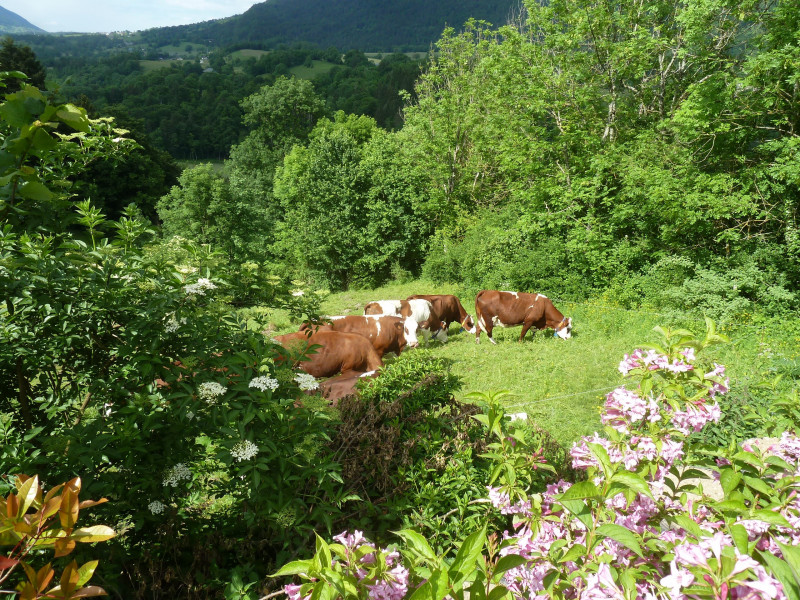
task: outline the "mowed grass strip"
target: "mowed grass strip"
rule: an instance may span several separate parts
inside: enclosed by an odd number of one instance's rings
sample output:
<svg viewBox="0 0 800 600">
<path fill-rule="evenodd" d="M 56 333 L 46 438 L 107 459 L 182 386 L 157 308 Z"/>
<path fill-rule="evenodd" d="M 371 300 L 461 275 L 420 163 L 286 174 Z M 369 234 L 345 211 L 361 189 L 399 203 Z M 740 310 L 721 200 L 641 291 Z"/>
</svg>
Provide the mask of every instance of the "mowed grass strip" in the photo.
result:
<svg viewBox="0 0 800 600">
<path fill-rule="evenodd" d="M 526 412 L 528 418 L 549 431 L 562 443 L 568 445 L 580 437 L 601 430 L 599 410 L 608 391 L 629 381 L 622 378 L 617 368 L 624 354 L 647 345 L 659 343 L 659 338 L 653 330 L 655 326 L 689 329 L 699 336 L 704 335 L 705 325 L 701 315 L 670 316 L 647 311 L 631 310 L 591 302 L 575 303 L 555 300 L 554 304 L 562 313 L 573 318 L 573 337 L 567 341 L 554 337 L 551 330 L 528 333 L 522 343 L 518 342 L 521 326 L 494 329 L 495 346 L 482 333 L 480 345 L 475 343 L 475 336 L 462 331 L 455 323 L 450 329 L 448 343 L 430 342 L 408 352 L 427 352 L 448 359 L 451 371 L 462 379 L 464 388 L 456 395 L 461 400 L 469 392 L 507 390 L 512 394 L 503 400 L 509 412 Z M 763 331 L 756 328 L 740 327 L 726 332 L 732 339 L 732 343 L 711 347 L 705 357 L 727 365 L 734 394 L 738 385 L 750 385 L 762 379 L 762 373 L 769 371 L 771 358 L 764 355 Z M 330 295 L 322 304 L 322 312 L 327 315 L 362 314 L 364 305 L 373 300 L 403 299 L 413 294 L 456 294 L 467 311 L 474 316 L 474 294 L 459 293 L 457 286 L 438 285 L 421 280 L 407 283 L 389 285 L 373 290 L 353 290 Z M 286 326 L 280 333 L 297 328 L 285 321 Z"/>
</svg>

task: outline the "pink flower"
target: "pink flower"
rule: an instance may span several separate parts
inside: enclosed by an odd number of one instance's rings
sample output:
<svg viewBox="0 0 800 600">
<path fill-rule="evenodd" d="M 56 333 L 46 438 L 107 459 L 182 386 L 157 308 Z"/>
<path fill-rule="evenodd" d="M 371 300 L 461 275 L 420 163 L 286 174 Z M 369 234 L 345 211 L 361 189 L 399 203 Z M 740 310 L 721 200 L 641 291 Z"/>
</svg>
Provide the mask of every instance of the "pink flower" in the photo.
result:
<svg viewBox="0 0 800 600">
<path fill-rule="evenodd" d="M 694 575 L 686 569 L 678 568 L 674 559 L 670 564 L 670 574 L 662 578 L 660 582 L 662 586 L 669 588 L 669 598 L 681 598 L 680 592 L 681 588 L 687 587 L 694 582 Z"/>
<path fill-rule="evenodd" d="M 289 600 L 306 600 L 311 597 L 311 593 L 306 596 L 301 596 L 300 590 L 302 586 L 294 584 L 287 584 L 284 588 L 284 593 L 288 596 Z"/>
<path fill-rule="evenodd" d="M 366 541 L 361 531 L 355 530 L 353 534 L 349 534 L 345 531 L 338 535 L 333 537 L 333 539 L 339 541 L 343 545 L 350 550 L 352 550 L 356 548 Z"/>
<path fill-rule="evenodd" d="M 617 586 L 612 577 L 609 566 L 605 563 L 601 563 L 596 574 L 589 574 L 586 578 L 586 586 L 580 595 L 578 600 L 624 600 L 625 597 L 621 589 Z"/>
<path fill-rule="evenodd" d="M 687 361 L 694 362 L 696 358 L 695 356 L 695 352 L 694 348 L 688 347 L 687 347 L 682 351 L 679 353 L 684 356 L 684 357 Z"/>
</svg>

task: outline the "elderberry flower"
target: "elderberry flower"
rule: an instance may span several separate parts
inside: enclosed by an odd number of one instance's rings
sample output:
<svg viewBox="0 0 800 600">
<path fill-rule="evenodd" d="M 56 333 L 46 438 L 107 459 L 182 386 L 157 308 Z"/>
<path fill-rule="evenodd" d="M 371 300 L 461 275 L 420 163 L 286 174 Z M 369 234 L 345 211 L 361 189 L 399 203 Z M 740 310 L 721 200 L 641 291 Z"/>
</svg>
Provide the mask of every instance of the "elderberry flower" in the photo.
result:
<svg viewBox="0 0 800 600">
<path fill-rule="evenodd" d="M 154 501 L 148 504 L 148 508 L 154 515 L 158 514 L 162 514 L 166 508 L 164 504 L 159 501 Z"/>
<path fill-rule="evenodd" d="M 165 486 L 177 487 L 178 483 L 183 480 L 189 480 L 192 478 L 192 474 L 189 468 L 183 463 L 178 463 L 165 473 L 162 484 Z"/>
<path fill-rule="evenodd" d="M 297 383 L 299 388 L 304 391 L 309 391 L 318 389 L 319 385 L 315 378 L 311 375 L 307 373 L 299 373 L 294 377 L 294 381 Z"/>
<path fill-rule="evenodd" d="M 265 376 L 258 376 L 251 380 L 249 384 L 249 388 L 256 388 L 263 392 L 270 390 L 274 390 L 278 388 L 279 384 L 278 380 L 276 379 Z"/>
<path fill-rule="evenodd" d="M 231 451 L 231 455 L 238 461 L 243 461 L 248 460 L 257 455 L 259 450 L 257 445 L 248 440 L 243 440 L 234 445 Z"/>
<path fill-rule="evenodd" d="M 198 396 L 209 404 L 214 404 L 219 396 L 224 395 L 226 391 L 225 387 L 217 382 L 204 382 L 198 386 Z"/>
<path fill-rule="evenodd" d="M 199 278 L 197 282 L 193 284 L 189 284 L 184 286 L 184 290 L 187 295 L 205 295 L 206 290 L 212 290 L 217 288 L 217 286 L 207 278 Z"/>
</svg>

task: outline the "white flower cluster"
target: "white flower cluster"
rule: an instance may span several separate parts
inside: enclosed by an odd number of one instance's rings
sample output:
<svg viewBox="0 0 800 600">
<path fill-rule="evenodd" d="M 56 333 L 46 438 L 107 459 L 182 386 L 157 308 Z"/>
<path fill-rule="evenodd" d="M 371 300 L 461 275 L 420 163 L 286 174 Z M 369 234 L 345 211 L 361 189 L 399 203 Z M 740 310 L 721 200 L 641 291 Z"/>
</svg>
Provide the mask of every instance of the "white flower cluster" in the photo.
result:
<svg viewBox="0 0 800 600">
<path fill-rule="evenodd" d="M 166 507 L 164 504 L 159 501 L 154 501 L 148 504 L 148 508 L 154 515 L 163 513 Z"/>
<path fill-rule="evenodd" d="M 298 373 L 294 378 L 294 380 L 298 385 L 301 390 L 308 391 L 315 390 L 319 388 L 319 384 L 313 376 L 307 373 Z"/>
<path fill-rule="evenodd" d="M 209 404 L 214 404 L 219 396 L 225 395 L 226 388 L 218 382 L 203 382 L 198 389 L 198 396 Z"/>
<path fill-rule="evenodd" d="M 279 384 L 278 380 L 276 379 L 265 376 L 258 376 L 251 380 L 249 384 L 249 388 L 256 388 L 262 391 L 270 390 L 274 390 L 278 388 Z"/>
<path fill-rule="evenodd" d="M 186 265 L 181 265 L 176 268 L 176 270 L 180 273 L 185 275 L 192 274 L 198 271 L 199 270 L 195 267 Z"/>
<path fill-rule="evenodd" d="M 251 459 L 258 454 L 258 446 L 249 440 L 243 440 L 234 445 L 231 451 L 231 455 L 238 461 L 243 461 Z"/>
<path fill-rule="evenodd" d="M 295 290 L 291 292 L 293 297 L 300 297 L 304 295 L 304 291 L 302 290 Z"/>
<path fill-rule="evenodd" d="M 212 290 L 217 288 L 217 286 L 207 278 L 199 278 L 197 283 L 184 286 L 185 294 L 192 295 L 205 295 L 206 290 Z"/>
<path fill-rule="evenodd" d="M 187 323 L 187 318 L 182 318 L 179 322 L 174 315 L 171 315 L 169 319 L 166 323 L 164 327 L 167 333 L 173 333 L 178 330 L 179 326 Z"/>
<path fill-rule="evenodd" d="M 194 417 L 195 415 L 192 411 L 188 411 L 186 414 L 186 416 L 187 420 L 191 421 Z"/>
<path fill-rule="evenodd" d="M 178 463 L 165 473 L 162 484 L 165 486 L 177 487 L 178 483 L 183 480 L 189 480 L 192 478 L 192 474 L 189 468 L 184 463 Z"/>
</svg>

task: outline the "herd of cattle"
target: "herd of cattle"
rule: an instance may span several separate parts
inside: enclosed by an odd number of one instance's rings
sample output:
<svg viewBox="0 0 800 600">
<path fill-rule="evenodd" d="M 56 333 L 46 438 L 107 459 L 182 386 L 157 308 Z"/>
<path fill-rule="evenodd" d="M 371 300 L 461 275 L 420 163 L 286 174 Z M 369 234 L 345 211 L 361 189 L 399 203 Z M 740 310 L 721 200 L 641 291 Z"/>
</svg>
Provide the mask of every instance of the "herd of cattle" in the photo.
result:
<svg viewBox="0 0 800 600">
<path fill-rule="evenodd" d="M 420 335 L 443 342 L 447 341 L 447 331 L 452 323 L 459 323 L 464 330 L 475 335 L 478 344 L 482 330 L 492 343 L 496 343 L 492 337 L 493 328 L 522 325 L 520 342 L 529 329 L 553 329 L 556 335 L 564 339 L 571 338 L 572 321 L 555 308 L 551 300 L 542 294 L 489 290 L 478 292 L 475 303 L 476 320 L 466 312 L 458 298 L 452 295 L 413 295 L 406 299 L 370 302 L 365 306 L 364 315 L 353 315 L 325 317 L 318 323 L 303 323 L 298 332 L 275 337 L 276 341 L 285 348 L 301 353 L 312 346 L 316 349 L 297 365 L 315 378 L 330 378 L 319 384 L 324 396 L 333 402 L 353 393 L 360 378 L 374 376 L 383 363 L 383 356 L 387 353 L 401 354 L 405 347 L 418 347 Z"/>
</svg>

